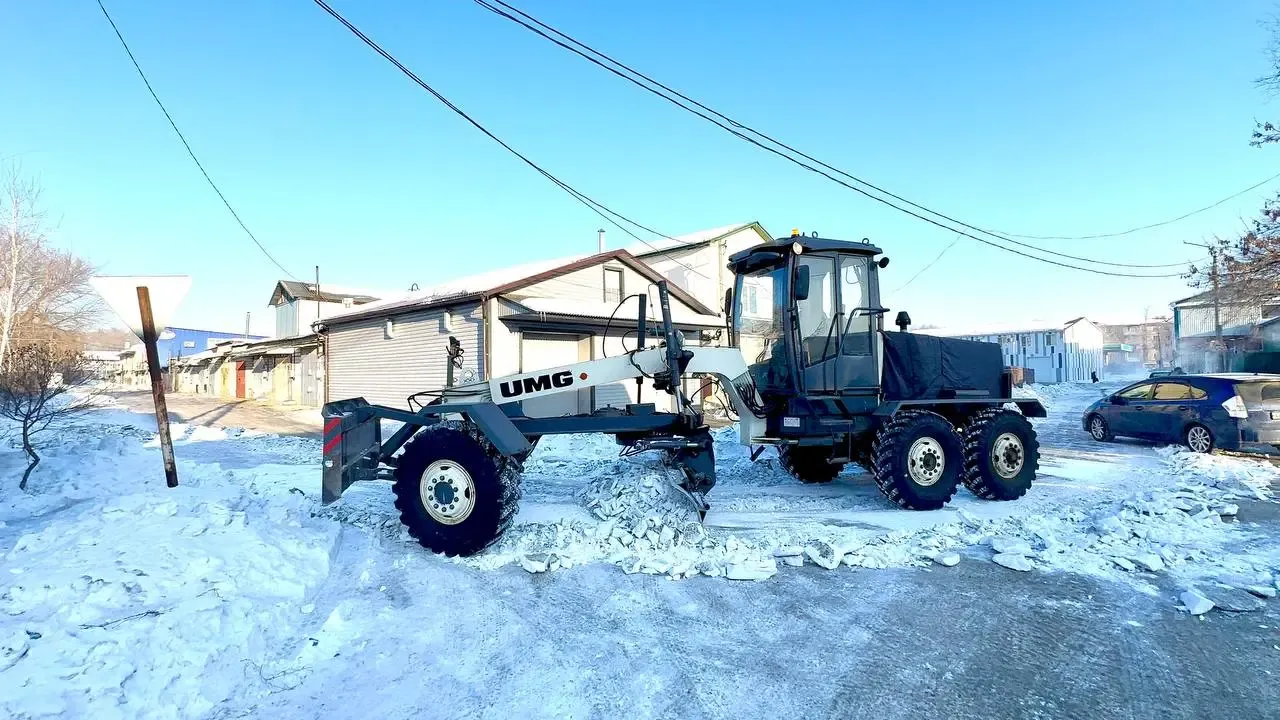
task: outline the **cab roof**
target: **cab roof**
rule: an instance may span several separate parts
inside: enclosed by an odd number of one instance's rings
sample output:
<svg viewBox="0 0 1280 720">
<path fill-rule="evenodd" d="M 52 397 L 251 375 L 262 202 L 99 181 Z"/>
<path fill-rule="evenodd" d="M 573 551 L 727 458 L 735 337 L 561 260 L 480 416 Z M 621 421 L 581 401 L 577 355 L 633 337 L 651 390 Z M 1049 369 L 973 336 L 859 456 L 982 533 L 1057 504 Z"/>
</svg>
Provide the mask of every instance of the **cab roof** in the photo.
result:
<svg viewBox="0 0 1280 720">
<path fill-rule="evenodd" d="M 881 249 L 865 241 L 850 241 L 821 238 L 814 235 L 794 235 L 789 237 L 778 238 L 771 242 L 758 245 L 733 254 L 729 259 L 730 266 L 737 272 L 749 272 L 764 266 L 772 265 L 793 252 L 794 245 L 798 243 L 801 248 L 801 254 L 824 251 L 834 251 L 872 256 L 883 253 Z"/>
</svg>

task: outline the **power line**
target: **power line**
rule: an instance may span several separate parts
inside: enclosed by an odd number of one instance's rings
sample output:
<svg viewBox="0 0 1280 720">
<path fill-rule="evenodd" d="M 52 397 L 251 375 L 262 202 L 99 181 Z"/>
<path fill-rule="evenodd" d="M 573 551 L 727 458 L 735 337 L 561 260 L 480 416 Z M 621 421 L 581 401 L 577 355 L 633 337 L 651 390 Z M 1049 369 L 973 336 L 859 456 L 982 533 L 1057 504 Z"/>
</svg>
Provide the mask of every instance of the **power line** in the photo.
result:
<svg viewBox="0 0 1280 720">
<path fill-rule="evenodd" d="M 1280 178 L 1280 174 L 1276 174 L 1251 186 L 1206 206 L 1167 220 L 1116 232 L 1077 236 L 1042 236 L 1006 233 L 1012 237 L 1046 240 L 1085 240 L 1118 237 L 1171 224 L 1215 208 L 1229 201 L 1256 189 L 1268 183 Z"/>
<path fill-rule="evenodd" d="M 613 210 L 575 189 L 538 165 L 497 136 L 422 79 L 341 15 L 323 0 L 314 0 L 314 2 L 372 49 L 393 65 L 414 82 L 478 130 L 547 179 L 569 194 L 618 229 L 689 271 L 709 280 L 714 279 L 679 261 L 619 223 L 615 218 L 645 231 L 672 240 L 676 239 L 651 229 Z"/>
<path fill-rule="evenodd" d="M 962 236 L 958 235 L 932 260 L 923 267 L 904 283 L 886 293 L 886 295 L 892 295 L 904 289 L 915 281 L 919 277 L 939 261 L 952 247 L 958 243 Z"/>
<path fill-rule="evenodd" d="M 242 229 L 265 256 L 282 272 L 291 279 L 297 279 L 279 263 L 256 237 L 240 217 L 205 169 L 167 109 L 157 95 L 128 45 L 101 0 L 96 1 L 154 101 L 159 107 L 189 155 L 205 179 Z"/>
<path fill-rule="evenodd" d="M 910 210 L 844 181 L 787 153 L 793 153 L 867 188 L 947 221 L 1006 242 L 1050 255 L 1087 263 L 1115 267 L 1156 269 L 1181 266 L 1185 263 L 1153 264 L 1115 263 L 1061 253 L 1020 242 L 963 222 L 897 195 L 811 156 L 723 114 L 546 24 L 501 0 L 492 1 L 540 26 L 535 27 L 483 0 L 473 0 L 478 5 L 513 22 L 633 84 L 717 126 L 738 138 L 887 206 L 939 227 L 1017 255 L 1063 267 L 1097 274 L 1124 277 L 1175 277 L 1182 273 L 1151 275 L 1114 272 L 1076 266 L 1028 254 L 954 228 Z M 740 132 L 747 132 L 788 151 L 782 152 Z M 562 38 L 573 46 L 550 36 L 540 27 Z M 688 107 L 680 99 L 696 107 Z M 601 62 L 597 57 L 616 67 Z M 635 78 L 642 78 L 648 85 Z"/>
</svg>

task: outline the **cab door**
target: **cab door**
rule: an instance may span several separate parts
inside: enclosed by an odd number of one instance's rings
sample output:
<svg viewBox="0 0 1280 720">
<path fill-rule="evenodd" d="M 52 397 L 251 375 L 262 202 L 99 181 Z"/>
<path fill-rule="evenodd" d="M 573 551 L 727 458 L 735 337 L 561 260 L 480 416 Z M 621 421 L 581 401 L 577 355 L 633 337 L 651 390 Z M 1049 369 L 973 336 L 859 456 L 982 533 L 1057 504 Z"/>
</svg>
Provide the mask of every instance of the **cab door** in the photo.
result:
<svg viewBox="0 0 1280 720">
<path fill-rule="evenodd" d="M 804 255 L 796 260 L 793 288 L 795 318 L 794 331 L 802 389 L 808 395 L 836 394 L 838 388 L 838 369 L 840 354 L 840 339 L 838 331 L 837 280 L 837 268 L 836 257 L 832 255 Z"/>
<path fill-rule="evenodd" d="M 870 256 L 862 255 L 843 255 L 839 257 L 840 325 L 838 331 L 840 351 L 837 367 L 837 386 L 840 391 L 851 394 L 876 393 L 879 385 L 877 332 L 881 317 L 879 307 L 873 307 L 872 298 L 878 298 L 878 288 L 873 286 L 877 279 L 871 268 Z"/>
</svg>

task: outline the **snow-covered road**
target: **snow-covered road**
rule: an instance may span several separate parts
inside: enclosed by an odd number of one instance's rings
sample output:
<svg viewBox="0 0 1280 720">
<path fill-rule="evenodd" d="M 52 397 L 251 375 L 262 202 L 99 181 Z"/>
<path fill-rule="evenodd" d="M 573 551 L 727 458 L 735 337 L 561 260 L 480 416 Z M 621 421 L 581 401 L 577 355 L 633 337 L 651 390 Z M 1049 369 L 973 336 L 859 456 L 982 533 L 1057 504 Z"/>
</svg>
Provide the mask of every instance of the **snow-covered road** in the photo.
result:
<svg viewBox="0 0 1280 720">
<path fill-rule="evenodd" d="M 98 411 L 58 434 L 27 494 L 0 489 L 0 715 L 15 717 L 627 717 L 821 716 L 916 717 L 947 707 L 947 717 L 1108 716 L 1165 717 L 1221 715 L 1226 691 L 1246 693 L 1231 715 L 1266 717 L 1280 698 L 1262 673 L 1280 672 L 1277 608 L 1237 588 L 1275 589 L 1280 531 L 1269 493 L 1280 472 L 1267 461 L 1194 455 L 1132 443 L 1096 444 L 1079 429 L 1079 411 L 1109 386 L 1068 385 L 1037 388 L 1051 415 L 1036 425 L 1044 448 L 1039 478 L 1028 497 L 1013 503 L 984 503 L 962 489 L 948 509 L 923 514 L 897 510 L 855 469 L 826 487 L 796 484 L 766 456 L 754 464 L 726 433 L 717 447 L 719 477 L 705 526 L 698 525 L 666 485 L 656 457 L 620 458 L 608 437 L 548 438 L 528 465 L 519 522 L 498 545 L 474 559 L 448 560 L 422 551 L 401 529 L 386 485 L 357 487 L 328 509 L 318 505 L 318 440 L 200 427 L 176 427 L 181 488 L 165 490 L 150 418 L 117 408 Z M 1178 609 L 1177 596 L 1193 588 L 1224 606 L 1257 604 L 1257 614 L 1232 616 L 1215 609 L 1204 623 Z M 0 477 L 14 477 L 20 458 L 0 451 Z M 962 558 L 957 568 L 934 563 L 952 551 Z M 1235 651 L 1207 654 L 1209 644 Z"/>
</svg>

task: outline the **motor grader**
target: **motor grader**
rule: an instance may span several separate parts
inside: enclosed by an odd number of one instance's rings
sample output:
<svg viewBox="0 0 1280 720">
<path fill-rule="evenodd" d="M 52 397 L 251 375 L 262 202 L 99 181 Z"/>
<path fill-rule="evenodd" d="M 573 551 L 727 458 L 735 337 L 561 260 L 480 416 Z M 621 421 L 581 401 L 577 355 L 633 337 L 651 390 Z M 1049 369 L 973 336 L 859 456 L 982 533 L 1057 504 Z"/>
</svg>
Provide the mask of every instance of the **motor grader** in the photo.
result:
<svg viewBox="0 0 1280 720">
<path fill-rule="evenodd" d="M 908 510 L 936 510 L 948 503 L 961 483 L 980 498 L 1011 501 L 1027 493 L 1038 467 L 1038 442 L 1028 417 L 1044 417 L 1045 410 L 1037 400 L 1012 397 L 1012 384 L 998 345 L 911 333 L 909 315 L 897 313 L 897 330 L 885 329 L 878 277 L 889 261 L 874 244 L 795 235 L 732 254 L 728 263 L 737 280 L 726 296 L 728 347 L 693 346 L 673 324 L 666 283 L 657 284 L 660 318 L 646 319 L 642 302 L 635 326 L 636 348 L 622 355 L 445 387 L 418 411 L 369 404 L 360 398 L 335 401 L 324 406 L 323 500 L 335 502 L 354 481 L 391 479 L 401 519 L 422 546 L 451 556 L 476 554 L 498 539 L 514 519 L 521 493 L 520 472 L 540 438 L 554 434 L 603 433 L 614 435 L 625 454 L 657 450 L 676 471 L 676 484 L 702 515 L 716 478 L 713 440 L 701 411 L 682 391 L 684 377 L 701 377 L 715 383 L 737 416 L 740 442 L 753 448 L 753 459 L 771 445 L 785 471 L 804 483 L 830 483 L 849 462 L 863 466 L 889 500 Z M 522 403 L 549 395 L 639 379 L 648 379 L 656 391 L 671 395 L 668 411 L 647 402 L 559 417 L 529 417 Z M 380 420 L 401 421 L 402 427 L 383 441 Z"/>
</svg>

